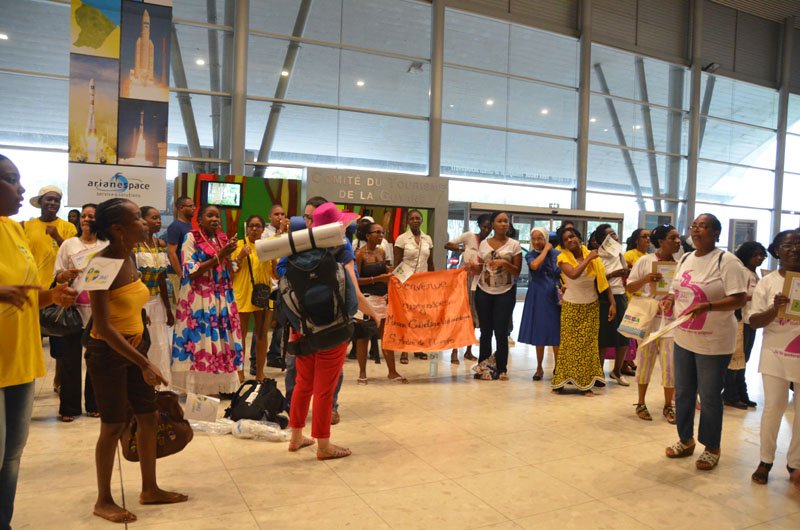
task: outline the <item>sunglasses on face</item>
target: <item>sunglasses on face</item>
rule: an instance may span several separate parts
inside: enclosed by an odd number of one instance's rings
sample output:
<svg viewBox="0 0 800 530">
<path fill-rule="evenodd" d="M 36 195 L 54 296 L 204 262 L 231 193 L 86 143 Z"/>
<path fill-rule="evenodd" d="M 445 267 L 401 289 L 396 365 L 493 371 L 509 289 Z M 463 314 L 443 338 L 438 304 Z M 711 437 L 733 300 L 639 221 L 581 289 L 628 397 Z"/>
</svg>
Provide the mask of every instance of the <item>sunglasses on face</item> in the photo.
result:
<svg viewBox="0 0 800 530">
<path fill-rule="evenodd" d="M 385 232 L 382 230 L 378 230 L 369 232 L 367 233 L 371 234 L 377 234 L 384 235 Z"/>
</svg>

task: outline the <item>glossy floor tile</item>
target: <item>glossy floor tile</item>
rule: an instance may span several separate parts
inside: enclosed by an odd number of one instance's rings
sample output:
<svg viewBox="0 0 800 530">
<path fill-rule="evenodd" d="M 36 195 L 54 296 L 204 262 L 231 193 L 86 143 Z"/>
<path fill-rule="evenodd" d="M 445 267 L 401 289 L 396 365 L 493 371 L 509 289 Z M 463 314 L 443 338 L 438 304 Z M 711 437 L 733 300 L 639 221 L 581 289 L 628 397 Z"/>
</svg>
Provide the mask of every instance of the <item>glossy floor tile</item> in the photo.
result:
<svg viewBox="0 0 800 530">
<path fill-rule="evenodd" d="M 652 385 L 647 398 L 655 421 L 641 421 L 635 416 L 636 386 L 622 387 L 611 381 L 593 397 L 551 394 L 549 385 L 552 357 L 547 355 L 544 381 L 530 381 L 536 365 L 534 349 L 519 344 L 511 350 L 510 381 L 476 381 L 470 375 L 471 362 L 449 363 L 449 352 L 440 355 L 437 377 L 428 377 L 429 361 L 414 360 L 397 368 L 412 381 L 406 386 L 386 380 L 385 364 L 368 363 L 369 385 L 356 385 L 356 361 L 345 363 L 345 381 L 340 397 L 342 422 L 332 429 L 333 441 L 354 450 L 351 458 L 318 462 L 313 447 L 289 454 L 286 443 L 274 443 L 198 433 L 185 451 L 157 462 L 161 486 L 186 492 L 190 502 L 168 506 L 139 506 L 139 465 L 124 461 L 114 466 L 113 495 L 140 517 L 132 527 L 175 529 L 358 529 L 579 528 L 620 529 L 699 527 L 781 529 L 800 528 L 800 492 L 791 487 L 784 469 L 791 416 L 782 425 L 775 467 L 767 486 L 754 485 L 749 477 L 758 462 L 760 410 L 725 409 L 722 459 L 718 468 L 705 473 L 695 470 L 693 458 L 671 460 L 664 457 L 664 448 L 676 440 L 676 430 L 661 417 L 661 389 Z M 38 381 L 30 436 L 22 461 L 14 524 L 14 529 L 115 528 L 91 514 L 96 490 L 93 452 L 100 421 L 82 416 L 69 425 L 55 421 L 59 401 L 52 391 L 53 362 L 48 358 L 49 376 Z M 751 395 L 758 402 L 763 399 L 756 354 L 747 369 Z M 283 373 L 269 368 L 268 374 L 283 383 Z"/>
</svg>

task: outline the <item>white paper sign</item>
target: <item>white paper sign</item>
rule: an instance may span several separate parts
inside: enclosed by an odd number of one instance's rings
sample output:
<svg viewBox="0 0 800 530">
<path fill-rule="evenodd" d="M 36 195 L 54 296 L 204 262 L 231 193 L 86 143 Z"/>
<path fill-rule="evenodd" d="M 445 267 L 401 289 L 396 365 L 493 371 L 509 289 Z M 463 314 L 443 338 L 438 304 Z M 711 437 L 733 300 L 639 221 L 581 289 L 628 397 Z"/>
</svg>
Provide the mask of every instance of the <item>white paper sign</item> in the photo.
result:
<svg viewBox="0 0 800 530">
<path fill-rule="evenodd" d="M 101 249 L 88 249 L 80 252 L 70 257 L 72 264 L 75 269 L 83 270 L 89 262 Z"/>
<path fill-rule="evenodd" d="M 638 347 L 641 348 L 654 341 L 666 335 L 673 330 L 691 318 L 691 314 L 687 314 L 678 318 L 671 323 L 655 332 L 651 333 L 645 340 L 639 343 Z"/>
<path fill-rule="evenodd" d="M 82 273 L 75 280 L 72 287 L 79 292 L 83 291 L 104 290 L 109 289 L 125 260 L 97 257 L 89 261 Z"/>
<path fill-rule="evenodd" d="M 220 399 L 204 395 L 188 392 L 186 404 L 184 408 L 184 417 L 188 419 L 211 422 L 217 422 L 218 409 L 220 404 Z"/>
</svg>

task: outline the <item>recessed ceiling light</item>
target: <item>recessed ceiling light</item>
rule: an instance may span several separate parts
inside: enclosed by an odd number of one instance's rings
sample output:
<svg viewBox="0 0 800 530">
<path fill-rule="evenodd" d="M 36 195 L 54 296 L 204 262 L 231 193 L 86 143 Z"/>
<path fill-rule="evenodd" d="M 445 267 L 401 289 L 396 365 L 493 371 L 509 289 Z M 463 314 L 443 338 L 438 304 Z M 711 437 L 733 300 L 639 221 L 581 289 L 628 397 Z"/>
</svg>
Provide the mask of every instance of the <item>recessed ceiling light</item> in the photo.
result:
<svg viewBox="0 0 800 530">
<path fill-rule="evenodd" d="M 284 70 L 281 72 L 281 76 L 285 77 L 289 76 L 289 72 L 286 70 Z"/>
<path fill-rule="evenodd" d="M 608 132 L 609 129 L 608 128 L 604 128 L 603 131 L 604 132 Z"/>
<path fill-rule="evenodd" d="M 4 33 L 0 33 L 0 40 L 9 40 L 9 39 L 8 35 Z"/>
<path fill-rule="evenodd" d="M 455 105 L 453 104 L 449 104 L 449 108 L 454 108 Z"/>
<path fill-rule="evenodd" d="M 596 123 L 597 121 L 597 119 L 592 117 L 592 118 L 589 119 L 590 123 Z"/>
<path fill-rule="evenodd" d="M 486 103 L 487 106 L 490 106 L 494 105 L 494 100 L 492 99 L 487 99 L 485 103 Z"/>
<path fill-rule="evenodd" d="M 540 112 L 542 115 L 546 115 L 549 114 L 549 110 L 546 108 L 544 108 L 540 110 Z"/>
<path fill-rule="evenodd" d="M 362 80 L 358 80 L 356 83 L 357 86 L 361 87 L 365 86 L 365 82 Z"/>
<path fill-rule="evenodd" d="M 637 130 L 641 129 L 641 125 L 637 125 L 639 124 L 633 126 L 634 131 L 635 130 Z"/>
<path fill-rule="evenodd" d="M 199 58 L 194 62 L 199 66 L 204 66 L 206 63 L 204 59 L 200 58 Z"/>
</svg>

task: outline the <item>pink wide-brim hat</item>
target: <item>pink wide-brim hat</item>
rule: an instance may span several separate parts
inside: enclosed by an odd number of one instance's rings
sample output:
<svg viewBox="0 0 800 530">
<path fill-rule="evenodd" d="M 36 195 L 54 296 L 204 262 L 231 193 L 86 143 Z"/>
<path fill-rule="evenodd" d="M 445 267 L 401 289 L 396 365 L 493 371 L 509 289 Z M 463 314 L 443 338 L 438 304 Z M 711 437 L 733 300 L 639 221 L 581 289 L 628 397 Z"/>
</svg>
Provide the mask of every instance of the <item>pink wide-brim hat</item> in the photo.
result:
<svg viewBox="0 0 800 530">
<path fill-rule="evenodd" d="M 313 211 L 313 221 L 312 226 L 316 227 L 338 222 L 346 227 L 359 218 L 359 214 L 352 212 L 348 212 L 339 210 L 335 203 L 329 202 L 321 205 Z"/>
</svg>

